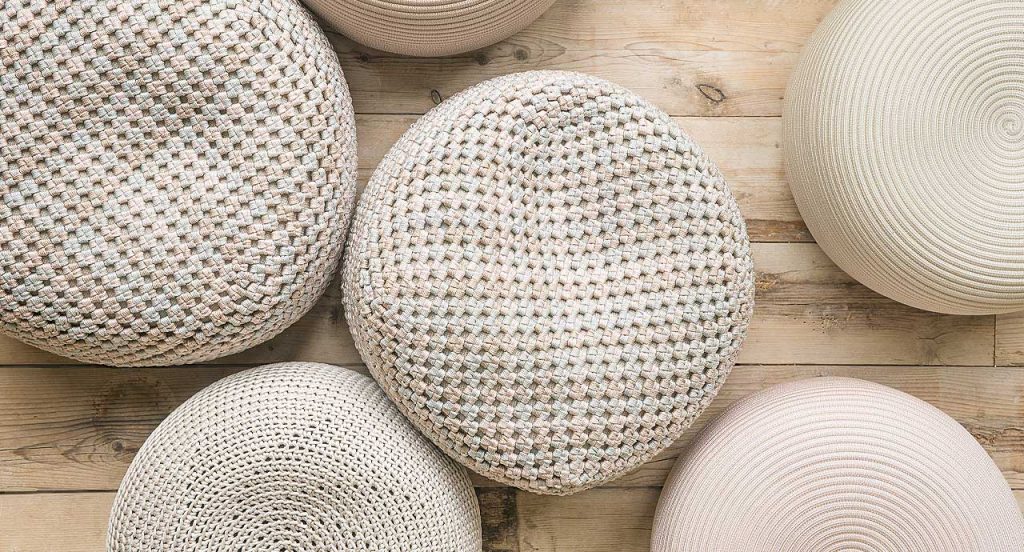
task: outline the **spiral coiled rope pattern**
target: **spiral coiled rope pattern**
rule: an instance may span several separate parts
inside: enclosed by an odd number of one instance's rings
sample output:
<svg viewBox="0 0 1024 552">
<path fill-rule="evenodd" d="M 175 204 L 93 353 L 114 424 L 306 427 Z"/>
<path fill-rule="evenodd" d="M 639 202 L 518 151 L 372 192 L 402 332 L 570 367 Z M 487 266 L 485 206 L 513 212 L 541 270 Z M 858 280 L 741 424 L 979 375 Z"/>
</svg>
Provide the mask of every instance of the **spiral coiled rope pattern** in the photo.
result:
<svg viewBox="0 0 1024 552">
<path fill-rule="evenodd" d="M 785 155 L 791 187 L 805 221 L 822 249 L 844 270 L 869 287 L 889 297 L 918 308 L 952 314 L 993 314 L 1024 310 L 1024 63 L 1024 4 L 1018 0 L 907 0 L 899 1 L 845 0 L 826 18 L 807 46 L 787 92 L 784 122 Z"/>
<path fill-rule="evenodd" d="M 741 400 L 712 422 L 680 457 L 663 490 L 654 523 L 652 552 L 714 552 L 740 550 L 751 552 L 881 552 L 904 551 L 955 552 L 1013 552 L 1024 550 L 1024 522 L 1014 497 L 998 468 L 974 438 L 952 418 L 917 398 L 877 384 L 845 378 L 816 378 L 779 385 Z"/>
</svg>

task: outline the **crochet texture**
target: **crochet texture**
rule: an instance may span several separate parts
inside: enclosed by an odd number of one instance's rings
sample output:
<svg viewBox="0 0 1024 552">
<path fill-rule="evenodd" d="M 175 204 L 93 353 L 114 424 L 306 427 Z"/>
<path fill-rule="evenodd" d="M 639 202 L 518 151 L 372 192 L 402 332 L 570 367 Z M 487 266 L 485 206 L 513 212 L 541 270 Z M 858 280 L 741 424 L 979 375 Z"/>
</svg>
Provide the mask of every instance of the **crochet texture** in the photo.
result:
<svg viewBox="0 0 1024 552">
<path fill-rule="evenodd" d="M 672 442 L 711 401 L 733 365 L 752 310 L 753 276 L 748 241 L 741 215 L 719 171 L 669 117 L 622 88 L 601 80 L 571 73 L 531 72 L 494 79 L 453 97 L 422 118 L 397 143 L 374 174 L 357 209 L 343 271 L 345 309 L 360 353 L 381 385 L 419 427 L 453 457 L 490 478 L 531 491 L 564 494 L 600 484 L 643 463 Z"/>
<path fill-rule="evenodd" d="M 652 552 L 780 552 L 919 552 L 1018 552 L 1024 549 L 1024 521 L 1009 486 L 985 451 L 963 427 L 941 411 L 909 395 L 874 383 L 842 378 L 816 378 L 777 386 L 739 401 L 706 428 L 677 463 L 662 493 L 653 526 Z"/>
<path fill-rule="evenodd" d="M 547 10 L 556 0 L 306 0 L 309 6 L 324 17 L 333 27 L 358 42 L 377 49 L 400 54 L 418 56 L 443 56 L 467 52 L 494 44 L 522 30 Z"/>
<path fill-rule="evenodd" d="M 205 389 L 174 411 L 149 437 L 126 474 L 112 509 L 108 539 L 108 552 L 168 551 L 287 551 L 464 552 L 481 551 L 481 523 L 475 493 L 464 469 L 445 456 L 411 426 L 371 379 L 339 367 L 315 364 L 292 363 L 266 366 L 233 375 Z"/>
<path fill-rule="evenodd" d="M 956 314 L 992 314 L 1024 310 L 1024 73 L 1024 3 L 1019 0 L 844 0 L 822 24 L 806 48 L 788 89 L 784 121 L 785 154 L 791 187 L 805 221 L 822 249 L 843 269 L 870 288 L 893 299 L 921 309 Z"/>
<path fill-rule="evenodd" d="M 62 2 L 7 0 L 0 7 L 0 299 L 0 330 L 28 343 L 82 361 L 116 365 L 151 365 L 198 362 L 247 348 L 272 337 L 304 314 L 322 293 L 336 269 L 355 196 L 355 133 L 350 98 L 337 58 L 308 13 L 295 0 L 81 0 Z"/>
</svg>

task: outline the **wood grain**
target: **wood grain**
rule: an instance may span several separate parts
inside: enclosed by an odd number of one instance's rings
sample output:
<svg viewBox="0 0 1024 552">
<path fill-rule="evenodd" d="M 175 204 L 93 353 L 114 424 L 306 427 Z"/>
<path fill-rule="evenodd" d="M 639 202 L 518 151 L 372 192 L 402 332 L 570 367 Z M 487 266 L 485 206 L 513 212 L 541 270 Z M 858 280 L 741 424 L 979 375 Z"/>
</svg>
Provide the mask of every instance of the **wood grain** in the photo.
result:
<svg viewBox="0 0 1024 552">
<path fill-rule="evenodd" d="M 776 1 L 722 0 L 713 3 L 684 0 L 632 0 L 620 3 L 603 0 L 570 0 L 557 2 L 552 9 L 526 31 L 493 47 L 451 58 L 425 60 L 392 55 L 363 47 L 333 32 L 329 35 L 343 65 L 358 113 L 424 113 L 442 99 L 488 78 L 526 70 L 554 69 L 586 72 L 626 85 L 675 116 L 780 116 L 785 87 L 801 47 L 836 0 L 780 0 Z"/>
<path fill-rule="evenodd" d="M 166 368 L 139 369 L 30 367 L 0 369 L 0 440 L 0 491 L 115 490 L 133 456 L 148 435 L 167 414 L 196 391 L 242 367 L 208 366 L 176 369 Z M 749 394 L 784 381 L 826 375 L 860 377 L 900 389 L 926 400 L 958 420 L 982 443 L 1013 486 L 1024 489 L 1024 405 L 1019 398 L 1024 395 L 1024 370 L 1008 368 L 913 366 L 779 366 L 745 365 L 737 367 L 710 408 L 671 448 L 635 472 L 615 482 L 615 486 L 648 487 L 661 485 L 675 461 L 699 429 L 732 403 Z M 476 475 L 475 484 L 484 487 L 497 485 Z"/>
<path fill-rule="evenodd" d="M 1006 366 L 1024 366 L 1024 312 L 996 316 L 996 364 Z"/>
</svg>

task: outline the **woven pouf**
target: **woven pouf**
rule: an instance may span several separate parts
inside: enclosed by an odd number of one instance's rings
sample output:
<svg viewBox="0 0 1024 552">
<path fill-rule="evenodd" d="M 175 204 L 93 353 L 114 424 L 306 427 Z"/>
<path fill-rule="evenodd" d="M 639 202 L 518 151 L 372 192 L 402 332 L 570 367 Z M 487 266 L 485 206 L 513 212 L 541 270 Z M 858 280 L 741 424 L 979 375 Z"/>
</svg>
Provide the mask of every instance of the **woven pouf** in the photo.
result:
<svg viewBox="0 0 1024 552">
<path fill-rule="evenodd" d="M 474 490 L 463 468 L 446 457 L 410 425 L 371 379 L 345 369 L 327 365 L 294 363 L 265 366 L 231 376 L 205 389 L 172 413 L 145 442 L 126 474 L 111 513 L 107 551 L 278 551 L 472 552 L 481 550 L 481 521 Z"/>
<path fill-rule="evenodd" d="M 739 401 L 705 429 L 677 463 L 663 491 L 653 525 L 652 552 L 850 552 L 1018 552 L 1024 549 L 1024 522 L 1011 491 L 997 467 L 971 435 L 953 419 L 923 401 L 881 385 L 846 378 L 817 378 L 776 386 Z"/>
<path fill-rule="evenodd" d="M 990 314 L 1024 310 L 1024 65 L 1024 3 L 1019 0 L 844 0 L 822 24 L 803 54 L 788 91 L 784 118 L 785 154 L 792 190 L 809 229 L 826 253 L 844 270 L 875 291 L 917 308 L 953 314 Z"/>
<path fill-rule="evenodd" d="M 351 101 L 338 61 L 324 35 L 296 0 L 78 0 L 67 2 L 6 0 L 0 8 L 0 330 L 33 345 L 81 361 L 115 365 L 155 365 L 197 362 L 239 351 L 271 338 L 304 314 L 320 296 L 336 270 L 355 194 L 355 135 Z"/>
<path fill-rule="evenodd" d="M 597 485 L 638 466 L 672 443 L 713 398 L 735 361 L 752 310 L 753 278 L 748 240 L 738 208 L 717 168 L 665 114 L 616 85 L 584 75 L 556 72 L 531 72 L 493 79 L 451 98 L 421 119 L 399 140 L 372 177 L 358 206 L 343 271 L 345 310 L 359 350 L 374 376 L 414 423 L 457 460 L 497 481 L 540 493 L 565 494 Z"/>
<path fill-rule="evenodd" d="M 332 26 L 355 41 L 383 51 L 414 56 L 446 56 L 470 51 L 494 44 L 522 30 L 548 9 L 556 0 L 306 0 L 307 4 Z"/>
</svg>

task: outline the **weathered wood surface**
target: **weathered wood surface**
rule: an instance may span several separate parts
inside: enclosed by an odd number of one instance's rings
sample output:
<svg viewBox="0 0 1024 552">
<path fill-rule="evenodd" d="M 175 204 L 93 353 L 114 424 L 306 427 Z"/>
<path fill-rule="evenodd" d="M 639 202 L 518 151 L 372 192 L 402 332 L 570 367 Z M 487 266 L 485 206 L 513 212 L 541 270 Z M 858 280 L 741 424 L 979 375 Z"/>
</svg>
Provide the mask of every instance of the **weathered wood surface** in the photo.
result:
<svg viewBox="0 0 1024 552">
<path fill-rule="evenodd" d="M 360 187 L 366 183 L 378 161 L 418 115 L 467 86 L 505 73 L 537 69 L 579 70 L 608 78 L 640 93 L 672 115 L 722 168 L 743 210 L 754 245 L 758 293 L 756 315 L 739 365 L 708 412 L 669 451 L 608 487 L 565 498 L 532 496 L 476 477 L 488 552 L 645 552 L 659 489 L 677 456 L 701 427 L 737 399 L 781 381 L 824 375 L 855 376 L 889 385 L 929 401 L 958 420 L 984 445 L 1024 504 L 1024 368 L 1024 332 L 1024 316 L 956 317 L 921 312 L 886 300 L 848 278 L 812 241 L 789 192 L 782 161 L 780 116 L 786 81 L 809 34 L 837 0 L 558 0 L 554 8 L 526 31 L 494 47 L 447 59 L 412 59 L 373 51 L 330 32 L 351 87 L 358 115 Z M 139 446 L 168 412 L 205 385 L 248 366 L 290 360 L 326 361 L 364 371 L 345 322 L 338 286 L 334 286 L 303 320 L 266 344 L 206 366 L 122 370 L 80 365 L 0 336 L 0 552 L 101 551 L 111 494 Z"/>
</svg>

